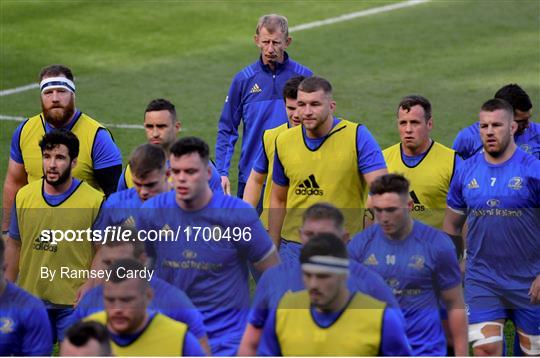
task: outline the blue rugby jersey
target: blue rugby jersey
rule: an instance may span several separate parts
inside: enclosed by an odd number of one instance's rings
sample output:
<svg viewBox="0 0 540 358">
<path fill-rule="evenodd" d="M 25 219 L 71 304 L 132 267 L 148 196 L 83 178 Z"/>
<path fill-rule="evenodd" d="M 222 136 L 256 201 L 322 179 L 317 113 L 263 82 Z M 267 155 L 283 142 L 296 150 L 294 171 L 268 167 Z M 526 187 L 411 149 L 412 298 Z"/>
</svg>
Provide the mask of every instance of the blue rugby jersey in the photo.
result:
<svg viewBox="0 0 540 358">
<path fill-rule="evenodd" d="M 148 242 L 150 252 L 154 253 L 156 258 L 155 268 L 157 276 L 183 290 L 203 315 L 213 354 L 220 355 L 234 355 L 244 330 L 249 310 L 248 262 L 256 263 L 266 258 L 275 249 L 255 210 L 248 204 L 235 197 L 215 193 L 206 207 L 195 212 L 185 211 L 178 206 L 175 199 L 175 192 L 171 191 L 154 197 L 143 204 L 136 220 L 138 230 L 165 230 L 170 229 L 179 234 L 176 240 Z"/>
<path fill-rule="evenodd" d="M 372 225 L 354 237 L 348 247 L 351 259 L 372 269 L 381 275 L 392 289 L 399 303 L 406 321 L 406 330 L 412 349 L 413 355 L 426 355 L 435 356 L 446 355 L 446 344 L 439 314 L 438 299 L 440 291 L 453 288 L 461 284 L 461 275 L 453 244 L 447 235 L 418 221 L 414 221 L 413 228 L 410 234 L 404 240 L 393 240 L 386 237 L 379 224 Z"/>
<path fill-rule="evenodd" d="M 129 189 L 116 192 L 110 195 L 108 199 L 103 204 L 97 219 L 93 226 L 93 230 L 99 230 L 104 231 L 107 226 L 119 226 L 123 224 L 128 226 L 135 227 L 135 219 L 138 210 L 143 203 L 134 188 Z"/>
<path fill-rule="evenodd" d="M 467 237 L 467 255 L 466 280 L 476 280 L 494 287 L 518 290 L 528 290 L 533 280 L 540 272 L 540 161 L 518 148 L 509 160 L 501 164 L 491 164 L 486 161 L 483 153 L 479 153 L 464 162 L 463 166 L 457 168 L 448 193 L 447 204 L 450 208 L 460 211 L 467 215 L 468 232 Z"/>
<path fill-rule="evenodd" d="M 312 70 L 294 61 L 285 53 L 284 62 L 276 64 L 274 72 L 260 60 L 246 67 L 236 74 L 229 89 L 218 124 L 218 131 L 216 141 L 216 167 L 221 176 L 228 176 L 231 159 L 233 155 L 235 145 L 238 139 L 238 127 L 243 120 L 243 135 L 239 166 L 239 182 L 246 183 L 257 155 L 262 145 L 262 139 L 264 130 L 276 127 L 288 121 L 282 94 L 286 81 L 292 77 L 301 75 L 307 77 L 312 75 Z"/>
<path fill-rule="evenodd" d="M 23 290 L 12 283 L 8 282 L 5 289 L 0 295 L 0 356 L 49 356 L 52 352 L 52 338 L 51 327 L 45 306 L 42 301 Z"/>
</svg>

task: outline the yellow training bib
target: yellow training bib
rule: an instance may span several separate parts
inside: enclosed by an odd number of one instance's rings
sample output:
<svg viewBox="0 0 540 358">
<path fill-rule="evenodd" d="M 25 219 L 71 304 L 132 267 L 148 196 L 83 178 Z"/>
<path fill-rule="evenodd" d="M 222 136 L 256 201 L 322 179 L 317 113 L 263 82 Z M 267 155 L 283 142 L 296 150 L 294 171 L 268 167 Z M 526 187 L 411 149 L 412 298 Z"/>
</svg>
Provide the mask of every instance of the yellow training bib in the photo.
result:
<svg viewBox="0 0 540 358">
<path fill-rule="evenodd" d="M 276 141 L 276 150 L 280 161 L 289 180 L 289 186 L 287 200 L 287 212 L 282 231 L 282 238 L 291 241 L 299 242 L 298 230 L 302 222 L 302 215 L 305 209 L 316 203 L 327 202 L 342 210 L 345 217 L 345 226 L 350 233 L 359 232 L 363 226 L 363 216 L 367 194 L 367 186 L 358 168 L 358 157 L 356 140 L 358 124 L 347 121 L 342 119 L 331 131 L 316 150 L 311 150 L 306 145 L 301 125 L 278 134 Z"/>
<path fill-rule="evenodd" d="M 288 292 L 281 300 L 276 315 L 276 334 L 283 356 L 378 356 L 381 342 L 382 326 L 383 317 L 386 304 L 371 297 L 360 293 L 356 293 L 345 309 L 331 326 L 324 328 L 318 325 L 314 320 L 310 311 L 310 302 L 308 292 L 304 290 L 299 292 Z"/>
<path fill-rule="evenodd" d="M 413 217 L 431 226 L 441 229 L 444 218 L 444 213 L 446 206 L 446 200 L 449 187 L 455 168 L 455 151 L 434 141 L 425 156 L 416 166 L 411 167 L 404 163 L 402 156 L 401 142 L 384 150 L 383 153 L 389 172 L 403 174 L 410 182 L 411 197 L 414 203 L 413 212 Z"/>
<path fill-rule="evenodd" d="M 48 205 L 43 196 L 43 178 L 25 186 L 18 191 L 15 202 L 21 245 L 18 285 L 32 294 L 55 304 L 72 305 L 75 299 L 77 290 L 86 280 L 83 272 L 89 269 L 94 255 L 93 243 L 87 239 L 88 235 L 87 229 L 91 229 L 99 211 L 104 198 L 103 193 L 99 192 L 84 182 L 80 182 L 74 192 L 61 203 L 55 206 Z M 52 235 L 63 236 L 64 240 L 52 243 Z M 46 268 L 48 273 L 55 269 L 55 276 L 44 275 Z M 49 230 L 57 230 L 56 235 Z"/>
<path fill-rule="evenodd" d="M 94 177 L 93 170 L 92 150 L 94 142 L 98 129 L 105 128 L 86 114 L 82 113 L 74 125 L 71 130 L 77 137 L 80 143 L 79 154 L 77 160 L 77 164 L 72 172 L 73 176 L 88 183 L 93 187 L 101 191 L 100 187 Z M 45 121 L 41 113 L 31 118 L 24 124 L 20 134 L 20 147 L 28 180 L 28 183 L 41 179 L 43 175 L 42 153 L 39 143 L 45 134 Z"/>
<path fill-rule="evenodd" d="M 129 345 L 121 346 L 115 343 L 112 339 L 110 340 L 113 352 L 118 356 L 182 356 L 185 337 L 187 330 L 187 324 L 179 322 L 159 313 L 156 313 L 139 337 Z M 106 311 L 102 311 L 91 315 L 84 319 L 86 321 L 96 321 L 105 325 L 107 321 Z"/>
</svg>

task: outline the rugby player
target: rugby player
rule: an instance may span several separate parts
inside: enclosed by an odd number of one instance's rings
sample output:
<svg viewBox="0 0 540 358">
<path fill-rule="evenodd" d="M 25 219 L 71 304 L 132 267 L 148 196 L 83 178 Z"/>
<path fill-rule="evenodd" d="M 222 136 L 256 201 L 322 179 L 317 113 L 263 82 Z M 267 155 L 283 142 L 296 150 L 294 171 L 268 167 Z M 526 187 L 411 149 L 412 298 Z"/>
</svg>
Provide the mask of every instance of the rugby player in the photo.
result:
<svg viewBox="0 0 540 358">
<path fill-rule="evenodd" d="M 113 356 L 108 332 L 105 326 L 95 321 L 89 321 L 87 322 L 80 322 L 70 327 L 65 333 L 65 337 L 60 346 L 60 356 Z"/>
<path fill-rule="evenodd" d="M 245 332 L 238 353 L 243 356 L 252 356 L 256 354 L 263 328 L 271 308 L 276 308 L 283 295 L 288 291 L 300 291 L 305 289 L 302 277 L 300 260 L 284 262 L 265 271 L 257 285 L 253 305 Z M 349 242 L 349 235 L 343 227 L 344 218 L 340 210 L 327 203 L 317 203 L 306 210 L 303 215 L 303 224 L 298 233 L 302 244 L 307 244 L 311 238 L 324 233 L 330 233 L 341 239 L 343 243 Z M 352 264 L 351 273 L 347 283 L 350 290 L 364 293 L 387 303 L 393 307 L 399 307 L 390 289 L 379 275 L 361 265 Z"/>
<path fill-rule="evenodd" d="M 12 283 L 7 281 L 4 276 L 4 255 L 5 247 L 4 240 L 0 240 L 0 345 L 0 356 L 47 356 L 51 354 L 52 350 L 52 342 L 51 327 L 44 304 L 38 299 Z"/>
<path fill-rule="evenodd" d="M 468 227 L 466 243 L 467 251 L 465 278 L 465 300 L 467 304 L 469 317 L 469 338 L 475 355 L 501 356 L 503 352 L 503 326 L 506 319 L 511 319 L 516 327 L 521 350 L 528 355 L 540 355 L 540 242 L 539 238 L 540 228 L 540 161 L 518 147 L 514 140 L 518 125 L 514 119 L 515 109 L 507 102 L 501 99 L 492 99 L 482 105 L 479 115 L 479 130 L 484 150 L 465 161 L 464 167 L 456 172 L 449 191 L 444 226 L 444 230 L 451 235 L 459 235 L 466 220 Z"/>
<path fill-rule="evenodd" d="M 540 159 L 540 124 L 529 121 L 532 114 L 532 103 L 528 94 L 517 84 L 508 84 L 499 89 L 495 94 L 494 98 L 502 99 L 510 103 L 514 110 L 514 120 L 517 124 L 517 128 L 514 134 L 514 140 L 517 146 L 526 152 Z M 480 137 L 479 121 L 458 132 L 453 144 L 453 148 L 463 159 L 467 159 L 483 149 L 483 144 Z"/>
<path fill-rule="evenodd" d="M 438 307 L 438 298 L 441 297 L 448 313 L 449 332 L 453 339 L 455 356 L 463 356 L 468 354 L 467 333 L 467 319 L 464 307 L 461 280 L 461 274 L 453 244 L 447 235 L 412 218 L 409 212 L 413 204 L 409 194 L 409 183 L 403 176 L 396 174 L 387 174 L 374 181 L 370 188 L 372 203 L 377 223 L 355 236 L 349 245 L 350 259 L 367 266 L 379 273 L 393 290 L 405 317 L 407 334 L 412 348 L 413 356 L 446 356 L 446 343 Z"/>
<path fill-rule="evenodd" d="M 388 307 L 386 303 L 359 292 L 351 292 L 347 287 L 347 278 L 349 271 L 346 247 L 339 238 L 331 234 L 321 234 L 314 237 L 302 248 L 300 258 L 302 274 L 305 290 L 294 292 L 287 292 L 280 301 L 278 308 L 272 309 L 264 328 L 259 354 L 266 356 L 298 356 L 302 355 L 313 356 L 410 356 L 410 347 L 405 334 L 405 328 L 399 309 Z"/>
<path fill-rule="evenodd" d="M 195 307 L 184 292 L 161 279 L 153 275 L 149 281 L 154 294 L 148 306 L 148 308 L 161 313 L 177 321 L 185 323 L 188 327 L 189 331 L 198 339 L 201 346 L 207 354 L 211 354 L 202 315 Z M 122 259 L 135 259 L 147 267 L 148 261 L 148 257 L 145 251 L 145 243 L 140 240 L 131 229 L 122 226 L 121 230 L 130 230 L 130 235 L 126 237 L 127 241 L 107 241 L 100 251 L 100 255 L 102 267 L 107 268 L 116 261 Z M 103 283 L 95 287 L 86 293 L 76 308 L 71 318 L 71 322 L 75 323 L 79 321 L 93 313 L 104 310 L 103 295 Z"/>
<path fill-rule="evenodd" d="M 216 166 L 221 176 L 224 193 L 230 194 L 229 169 L 235 146 L 238 139 L 238 126 L 243 122 L 242 146 L 239 163 L 238 185 L 237 196 L 243 198 L 244 189 L 256 157 L 262 146 L 261 139 L 265 130 L 276 127 L 287 122 L 287 115 L 284 109 L 281 95 L 285 84 L 288 79 L 295 76 L 310 76 L 312 73 L 310 69 L 292 60 L 285 51 L 292 41 L 288 31 L 288 21 L 284 16 L 273 14 L 260 16 L 253 41 L 260 50 L 260 57 L 257 61 L 241 70 L 233 79 L 226 98 L 218 124 L 218 129 L 216 141 Z"/>
<path fill-rule="evenodd" d="M 249 307 L 248 262 L 252 263 L 257 271 L 262 272 L 279 261 L 276 250 L 258 218 L 256 211 L 248 204 L 237 198 L 212 192 L 207 183 L 211 174 L 208 164 L 209 150 L 206 142 L 194 137 L 186 137 L 177 141 L 171 148 L 170 165 L 175 190 L 154 197 L 143 204 L 136 222 L 139 232 L 164 232 L 169 229 L 175 234 L 174 239 L 149 242 L 151 251 L 155 253 L 156 272 L 158 276 L 184 291 L 203 315 L 210 342 L 213 355 L 235 355 L 246 324 Z"/>
<path fill-rule="evenodd" d="M 114 192 L 121 172 L 122 161 L 121 154 L 111 135 L 104 126 L 79 110 L 75 106 L 75 86 L 72 71 L 63 65 L 51 65 L 42 69 L 39 76 L 40 84 L 42 113 L 29 118 L 18 126 L 12 137 L 9 163 L 3 190 L 3 208 L 4 212 L 2 226 L 3 237 L 7 235 L 13 201 L 18 190 L 25 185 L 41 179 L 42 173 L 41 153 L 38 143 L 43 135 L 54 129 L 65 129 L 71 131 L 79 138 L 80 146 L 78 164 L 73 171 L 73 176 L 79 180 L 84 181 L 102 192 L 107 196 Z"/>
<path fill-rule="evenodd" d="M 290 128 L 295 127 L 301 123 L 296 111 L 297 107 L 297 91 L 299 83 L 306 77 L 302 76 L 296 76 L 289 79 L 285 84 L 283 91 L 283 95 L 288 122 L 281 125 L 275 128 L 265 130 L 263 134 L 263 144 L 254 164 L 246 185 L 243 199 L 257 209 L 260 202 L 261 194 L 263 191 L 263 198 L 262 205 L 263 211 L 260 217 L 265 227 L 268 227 L 268 212 L 272 182 L 272 173 L 275 148 L 275 140 L 278 134 Z"/>
<path fill-rule="evenodd" d="M 288 257 L 293 260 L 297 260 L 300 248 L 297 232 L 301 224 L 302 211 L 318 202 L 329 202 L 343 211 L 345 218 L 345 227 L 349 233 L 361 231 L 368 186 L 377 176 L 387 173 L 386 165 L 379 146 L 365 126 L 334 117 L 336 103 L 332 97 L 332 86 L 326 79 L 314 76 L 303 79 L 298 89 L 297 106 L 302 125 L 283 132 L 277 136 L 272 180 L 273 182 L 270 201 L 269 224 L 269 232 L 282 257 Z"/>
<path fill-rule="evenodd" d="M 147 105 L 144 116 L 144 124 L 145 132 L 148 143 L 161 146 L 165 152 L 167 158 L 170 156 L 170 148 L 175 141 L 181 129 L 181 124 L 178 120 L 175 105 L 168 100 L 159 98 L 153 100 Z M 133 175 L 130 164 L 128 164 L 122 174 L 118 182 L 117 190 L 120 191 L 136 186 L 133 180 Z M 213 191 L 222 191 L 221 186 L 221 179 L 214 165 L 211 162 L 212 174 L 210 181 L 210 186 Z M 169 161 L 166 160 L 167 169 L 169 169 Z"/>
<path fill-rule="evenodd" d="M 167 164 L 166 155 L 162 147 L 154 144 L 144 144 L 137 147 L 133 152 L 129 161 L 129 169 L 134 187 L 114 193 L 105 201 L 99 216 L 94 226 L 94 230 L 99 230 L 103 235 L 108 227 L 123 226 L 135 228 L 135 218 L 137 215 L 137 211 L 145 201 L 159 194 L 171 190 L 168 181 L 170 172 L 167 168 Z M 103 238 L 104 242 L 108 238 Z"/>
<path fill-rule="evenodd" d="M 197 340 L 189 330 L 186 324 L 174 320 L 158 312 L 147 309 L 154 293 L 147 279 L 140 277 L 131 278 L 121 274 L 119 268 L 126 271 L 141 271 L 146 268 L 138 261 L 131 259 L 121 259 L 112 264 L 109 268 L 112 273 L 110 280 L 104 282 L 103 293 L 105 310 L 93 314 L 87 317 L 86 321 L 97 321 L 107 326 L 114 355 L 123 356 L 201 356 L 205 355 Z"/>
<path fill-rule="evenodd" d="M 39 144 L 42 154 L 43 179 L 29 183 L 17 192 L 7 243 L 6 267 L 6 278 L 11 281 L 17 280 L 19 286 L 40 298 L 45 302 L 53 330 L 53 340 L 61 340 L 73 310 L 73 306 L 88 289 L 92 287 L 92 281 L 77 273 L 97 266 L 97 252 L 101 245 L 93 242 L 88 232 L 95 220 L 104 199 L 103 193 L 98 191 L 85 182 L 73 177 L 72 171 L 78 163 L 79 141 L 73 132 L 55 129 L 45 134 Z M 53 230 L 67 236 L 61 241 L 53 241 Z M 72 239 L 68 240 L 67 232 L 73 233 Z M 48 274 L 43 274 L 45 267 Z M 77 274 L 71 276 L 70 271 Z"/>
<path fill-rule="evenodd" d="M 435 141 L 429 136 L 433 127 L 432 106 L 428 99 L 419 95 L 410 95 L 403 98 L 398 105 L 397 111 L 397 125 L 400 137 L 400 142 L 385 149 L 383 153 L 389 172 L 402 174 L 410 183 L 410 194 L 414 204 L 412 214 L 414 218 L 420 220 L 429 225 L 441 229 L 448 190 L 455 167 L 462 161 L 453 150 Z"/>
</svg>

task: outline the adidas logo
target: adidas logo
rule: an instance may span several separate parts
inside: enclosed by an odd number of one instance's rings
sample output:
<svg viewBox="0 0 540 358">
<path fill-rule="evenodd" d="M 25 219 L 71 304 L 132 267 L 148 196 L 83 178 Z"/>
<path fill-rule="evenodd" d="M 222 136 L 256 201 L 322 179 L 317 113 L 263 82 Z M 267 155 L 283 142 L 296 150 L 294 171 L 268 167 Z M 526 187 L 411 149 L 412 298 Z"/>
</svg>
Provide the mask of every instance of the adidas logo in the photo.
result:
<svg viewBox="0 0 540 358">
<path fill-rule="evenodd" d="M 367 265 L 378 265 L 378 261 L 375 256 L 376 255 L 372 254 L 365 260 L 364 259 L 364 264 Z"/>
<path fill-rule="evenodd" d="M 122 224 L 123 226 L 131 228 L 135 228 L 135 220 L 133 216 L 129 216 Z"/>
<path fill-rule="evenodd" d="M 171 227 L 167 224 L 166 224 L 159 230 L 166 232 L 171 230 Z"/>
<path fill-rule="evenodd" d="M 55 253 L 58 249 L 57 245 L 52 244 L 49 242 L 50 238 L 42 238 L 42 235 L 34 240 L 34 242 L 32 246 L 33 250 L 44 251 L 49 251 Z"/>
<path fill-rule="evenodd" d="M 424 205 L 422 204 L 417 196 L 413 190 L 412 192 L 411 190 L 410 195 L 413 201 L 413 211 L 425 211 L 426 209 Z"/>
<path fill-rule="evenodd" d="M 479 187 L 479 185 L 476 179 L 474 177 L 469 184 L 467 186 L 468 189 L 478 189 Z"/>
<path fill-rule="evenodd" d="M 298 195 L 308 195 L 306 196 L 315 195 L 323 195 L 323 190 L 321 190 L 313 174 L 312 174 L 302 183 L 295 189 L 295 194 Z"/>
<path fill-rule="evenodd" d="M 250 93 L 257 93 L 262 92 L 262 89 L 258 86 L 260 85 L 256 84 L 251 88 Z"/>
</svg>

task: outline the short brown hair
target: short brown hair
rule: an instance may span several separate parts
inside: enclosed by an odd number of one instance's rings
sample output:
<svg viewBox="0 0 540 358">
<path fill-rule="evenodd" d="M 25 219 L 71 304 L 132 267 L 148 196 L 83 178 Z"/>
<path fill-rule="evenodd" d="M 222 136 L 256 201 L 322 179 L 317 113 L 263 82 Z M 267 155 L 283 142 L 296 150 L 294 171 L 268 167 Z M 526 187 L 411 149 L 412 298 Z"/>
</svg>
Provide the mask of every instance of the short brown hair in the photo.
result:
<svg viewBox="0 0 540 358">
<path fill-rule="evenodd" d="M 340 210 L 331 204 L 322 202 L 315 204 L 311 206 L 304 212 L 303 217 L 303 222 L 306 222 L 308 220 L 319 220 L 328 219 L 333 221 L 336 228 L 341 229 L 343 228 L 344 221 L 344 217 Z"/>
<path fill-rule="evenodd" d="M 43 80 L 43 78 L 48 77 L 52 77 L 63 76 L 72 81 L 74 80 L 74 78 L 71 69 L 63 65 L 59 64 L 54 64 L 44 67 L 40 72 L 39 77 L 39 81 Z"/>
<path fill-rule="evenodd" d="M 283 96 L 284 100 L 287 99 L 297 99 L 297 96 L 298 88 L 300 84 L 305 78 L 306 77 L 299 75 L 301 76 L 296 76 L 291 78 L 286 82 L 284 87 L 283 90 Z"/>
<path fill-rule="evenodd" d="M 312 93 L 318 91 L 322 89 L 325 94 L 330 95 L 332 94 L 332 86 L 329 81 L 322 77 L 316 76 L 313 76 L 305 78 L 298 87 L 298 91 L 300 91 L 308 93 Z"/>
<path fill-rule="evenodd" d="M 428 99 L 422 96 L 418 95 L 410 95 L 403 98 L 400 102 L 397 109 L 396 114 L 397 118 L 400 109 L 410 112 L 411 108 L 417 105 L 419 105 L 423 108 L 424 112 L 424 118 L 427 122 L 432 116 L 432 109 L 431 104 Z"/>
<path fill-rule="evenodd" d="M 498 110 L 502 110 L 506 112 L 507 112 L 508 116 L 512 121 L 514 117 L 514 110 L 511 104 L 504 100 L 499 98 L 495 98 L 487 101 L 482 105 L 481 110 L 481 111 L 486 112 L 493 112 Z"/>
<path fill-rule="evenodd" d="M 163 170 L 166 165 L 166 158 L 165 153 L 162 147 L 158 145 L 146 143 L 139 146 L 134 150 L 130 157 L 129 163 L 132 174 L 138 178 L 143 179 L 155 170 Z"/>
<path fill-rule="evenodd" d="M 493 98 L 498 98 L 502 99 L 506 101 L 516 110 L 527 112 L 532 108 L 532 104 L 531 100 L 529 96 L 519 85 L 515 84 L 508 84 L 499 89 L 495 94 Z"/>
<path fill-rule="evenodd" d="M 396 193 L 400 195 L 408 195 L 410 186 L 409 182 L 403 175 L 397 174 L 386 174 L 379 177 L 373 181 L 370 187 L 370 195 L 381 195 L 387 193 Z"/>
<path fill-rule="evenodd" d="M 169 112 L 171 116 L 173 123 L 178 121 L 175 106 L 173 103 L 166 99 L 160 98 L 151 101 L 147 106 L 145 110 L 145 113 L 156 111 L 160 111 L 165 110 Z"/>
</svg>

